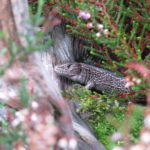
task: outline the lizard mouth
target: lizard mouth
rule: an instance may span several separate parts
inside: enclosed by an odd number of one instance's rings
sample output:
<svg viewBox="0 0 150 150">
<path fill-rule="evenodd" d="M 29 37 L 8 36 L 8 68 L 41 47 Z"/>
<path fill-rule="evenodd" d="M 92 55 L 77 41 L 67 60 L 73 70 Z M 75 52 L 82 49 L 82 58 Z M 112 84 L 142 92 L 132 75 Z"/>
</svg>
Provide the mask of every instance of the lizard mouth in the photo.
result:
<svg viewBox="0 0 150 150">
<path fill-rule="evenodd" d="M 62 70 L 59 66 L 55 66 L 54 69 L 54 70 L 57 74 L 61 74 L 64 73 L 63 68 Z"/>
<path fill-rule="evenodd" d="M 56 66 L 55 65 L 54 70 L 56 73 L 57 74 L 63 76 L 72 76 L 69 72 L 60 66 Z"/>
<path fill-rule="evenodd" d="M 77 75 L 81 72 L 80 65 L 79 63 L 66 63 L 64 64 L 56 65 L 54 68 L 54 70 L 57 74 L 62 76 L 71 77 Z"/>
</svg>

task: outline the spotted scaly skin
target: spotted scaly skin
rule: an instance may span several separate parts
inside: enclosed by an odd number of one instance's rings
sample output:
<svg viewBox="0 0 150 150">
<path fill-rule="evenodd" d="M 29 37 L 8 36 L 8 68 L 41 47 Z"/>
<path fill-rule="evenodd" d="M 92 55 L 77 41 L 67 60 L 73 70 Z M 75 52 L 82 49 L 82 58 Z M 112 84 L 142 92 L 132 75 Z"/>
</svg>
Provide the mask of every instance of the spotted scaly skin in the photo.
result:
<svg viewBox="0 0 150 150">
<path fill-rule="evenodd" d="M 69 79 L 79 83 L 84 84 L 87 89 L 94 89 L 97 91 L 103 91 L 108 93 L 112 93 L 114 91 L 118 93 L 126 93 L 130 91 L 130 89 L 125 87 L 125 86 L 127 82 L 124 77 L 120 77 L 115 75 L 115 74 L 110 71 L 100 68 L 92 66 L 87 64 L 82 63 L 78 63 L 72 62 L 74 63 L 65 63 L 58 65 L 56 65 L 54 69 L 57 74 L 61 76 L 63 76 Z"/>
</svg>

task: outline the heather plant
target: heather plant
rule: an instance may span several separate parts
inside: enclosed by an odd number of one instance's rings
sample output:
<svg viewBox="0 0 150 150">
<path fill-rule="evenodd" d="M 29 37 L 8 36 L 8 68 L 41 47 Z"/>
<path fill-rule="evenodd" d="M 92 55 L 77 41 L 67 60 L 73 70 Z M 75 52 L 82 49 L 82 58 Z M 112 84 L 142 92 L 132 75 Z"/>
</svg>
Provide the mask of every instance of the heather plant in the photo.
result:
<svg viewBox="0 0 150 150">
<path fill-rule="evenodd" d="M 43 40 L 45 36 L 45 32 L 38 27 L 43 23 L 43 18 L 41 15 L 44 1 L 40 0 L 38 2 L 37 11 L 32 17 L 32 21 L 30 22 L 25 22 L 24 17 L 27 14 L 26 9 L 22 8 L 21 13 L 21 18 L 19 18 L 20 12 L 18 9 L 17 13 L 17 17 L 13 14 L 17 19 L 12 24 L 12 26 L 17 24 L 19 19 L 19 23 L 23 21 L 27 26 L 30 31 L 28 36 L 23 34 L 24 35 L 17 34 L 16 36 L 19 40 L 22 39 L 23 43 L 16 42 L 9 37 L 8 31 L 0 31 L 0 79 L 1 83 L 0 88 L 0 149 L 7 150 L 21 150 L 30 149 L 43 150 L 41 149 L 47 150 L 56 146 L 63 148 L 63 144 L 64 142 L 68 144 L 67 140 L 62 136 L 64 135 L 57 123 L 51 111 L 52 111 L 51 103 L 47 101 L 51 100 L 43 91 L 43 87 L 41 87 L 44 83 L 41 73 L 38 68 L 39 66 L 37 65 L 41 59 L 37 58 L 39 57 L 32 54 L 40 54 L 34 51 L 40 51 L 50 46 L 51 40 L 44 41 L 43 45 Z M 72 139 L 70 143 L 69 147 L 76 147 L 76 140 Z M 12 1 L 14 2 L 12 8 L 9 3 L 10 9 L 14 9 L 13 7 L 17 8 L 18 4 L 17 1 Z M 19 8 L 20 7 L 27 2 L 25 1 L 19 3 Z M 31 23 L 34 28 L 30 28 Z M 3 47 L 3 41 L 5 44 L 4 49 Z M 25 30 L 26 34 L 26 28 L 22 28 Z M 40 86 L 38 85 L 40 82 Z"/>
<path fill-rule="evenodd" d="M 55 0 L 51 2 L 47 1 L 47 6 L 49 3 L 50 8 L 55 7 L 58 11 L 57 16 L 61 18 L 65 22 L 68 33 L 84 41 L 89 44 L 83 44 L 82 47 L 88 51 L 88 55 L 84 58 L 84 62 L 86 62 L 114 71 L 118 75 L 126 77 L 127 82 L 126 87 L 132 87 L 133 92 L 126 94 L 112 96 L 112 95 L 104 93 L 104 95 L 99 95 L 91 93 L 85 93 L 79 96 L 77 91 L 75 89 L 72 95 L 75 99 L 81 99 L 82 102 L 80 110 L 81 112 L 85 112 L 89 111 L 90 122 L 91 121 L 101 125 L 95 125 L 94 127 L 97 135 L 100 135 L 101 139 L 106 136 L 100 131 L 104 131 L 103 127 L 107 126 L 104 120 L 108 120 L 105 113 L 106 109 L 114 118 L 115 114 L 112 111 L 115 105 L 114 102 L 118 103 L 118 108 L 121 107 L 120 103 L 134 99 L 138 100 L 138 97 L 142 95 L 146 95 L 146 97 L 142 99 L 149 104 L 149 82 L 150 84 L 149 75 L 149 62 L 150 58 L 149 51 L 149 44 L 150 40 L 148 35 L 150 31 L 149 24 L 149 15 L 148 11 L 149 7 L 148 1 L 145 0 L 141 1 L 133 1 L 135 0 L 127 1 L 123 0 L 119 1 L 104 0 L 104 1 L 85 0 L 69 1 L 71 0 L 63 1 L 64 0 L 59 1 Z M 138 106 L 129 107 L 130 105 L 125 107 L 126 113 L 121 112 L 125 115 L 120 118 L 127 122 L 121 126 L 126 126 L 128 121 L 131 121 L 131 130 L 133 134 L 129 134 L 130 130 L 128 125 L 125 130 L 122 129 L 124 137 L 123 140 L 125 142 L 120 142 L 123 147 L 130 147 L 128 146 L 136 143 L 136 146 L 131 146 L 131 148 L 139 148 L 143 149 L 147 147 L 149 142 L 144 139 L 149 138 L 149 130 L 146 124 L 141 131 L 139 131 L 142 127 L 143 118 L 143 114 L 150 109 Z M 107 104 L 97 105 L 102 102 L 103 97 L 107 100 Z M 110 131 L 114 132 L 116 130 L 110 127 L 104 134 Z M 106 146 L 110 142 L 105 139 L 103 142 Z M 99 121 L 101 115 L 104 116 L 103 122 Z M 113 149 L 122 149 L 124 148 L 119 146 Z M 98 58 L 96 62 L 92 58 Z M 116 116 L 116 118 L 119 119 L 121 115 Z M 116 114 L 120 113 L 119 109 Z M 130 120 L 130 116 L 134 118 Z M 147 114 L 148 119 L 149 113 L 145 113 Z M 143 129 L 145 134 L 142 133 Z M 111 112 L 109 108 L 112 108 Z M 95 115 L 99 112 L 99 115 Z M 95 98 L 90 98 L 93 96 Z M 140 138 L 138 142 L 138 137 Z M 93 120 L 90 118 L 94 118 Z"/>
<path fill-rule="evenodd" d="M 145 68 L 149 66 L 149 36 L 148 38 L 149 27 L 148 20 L 149 22 L 148 7 L 148 2 L 146 1 L 137 2 L 133 1 L 109 1 L 94 1 L 90 0 L 85 2 L 84 0 L 74 1 L 56 1 L 50 2 L 45 3 L 52 7 L 52 6 L 57 8 L 59 13 L 57 15 L 65 21 L 67 25 L 67 31 L 74 36 L 76 36 L 80 39 L 85 41 L 91 44 L 84 44 L 83 48 L 87 50 L 89 53 L 84 60 L 84 61 L 113 71 L 117 74 L 126 76 L 129 83 L 127 87 L 133 86 L 133 89 L 139 90 L 138 94 L 141 93 L 145 93 L 145 90 L 148 86 L 146 80 L 135 70 L 130 67 L 130 63 L 136 63 L 132 65 L 144 64 Z M 91 61 L 91 55 L 99 58 L 95 63 L 93 59 Z"/>
<path fill-rule="evenodd" d="M 67 32 L 88 44 L 82 44 L 83 49 L 87 49 L 87 54 L 83 61 L 114 71 L 117 75 L 126 76 L 127 83 L 126 87 L 132 87 L 134 91 L 130 93 L 118 95 L 111 95 L 107 93 L 100 94 L 82 89 L 74 89 L 71 93 L 70 91 L 65 95 L 67 99 L 81 100 L 81 107 L 76 111 L 85 114 L 92 125 L 96 135 L 97 135 L 102 143 L 109 149 L 120 150 L 127 149 L 139 149 L 144 150 L 150 146 L 150 113 L 149 106 L 150 102 L 149 87 L 150 80 L 149 63 L 150 58 L 149 51 L 149 37 L 149 16 L 148 12 L 149 6 L 147 0 L 138 1 L 130 0 L 131 1 L 123 0 L 106 0 L 102 1 L 88 0 L 50 0 L 45 0 L 45 5 L 42 0 L 38 2 L 38 8 L 37 5 L 37 1 L 29 0 L 31 8 L 36 14 L 32 17 L 36 27 L 41 26 L 44 19 L 41 15 L 42 14 L 46 16 L 49 12 L 54 12 L 55 7 L 55 15 L 63 20 L 66 24 Z M 14 146 L 16 150 L 26 148 L 26 142 L 29 144 L 31 149 L 38 149 L 37 140 L 42 141 L 44 150 L 56 144 L 56 138 L 61 136 L 59 131 L 52 116 L 45 111 L 45 114 L 41 114 L 38 110 L 43 109 L 32 99 L 36 98 L 36 94 L 32 96 L 33 88 L 32 83 L 29 83 L 28 87 L 25 86 L 26 83 L 24 79 L 19 79 L 20 83 L 19 97 L 24 105 L 26 106 L 30 105 L 30 107 L 16 113 L 16 119 L 11 120 L 11 114 L 9 117 L 13 127 L 8 130 L 6 129 L 9 125 L 5 120 L 2 122 L 3 132 L 1 133 L 0 144 L 4 144 L 9 150 Z M 10 45 L 9 50 L 3 49 L 0 54 L 4 57 L 8 50 L 11 53 L 10 59 L 7 59 L 7 64 L 1 67 L 1 74 L 4 74 L 7 70 L 9 66 L 13 65 L 15 58 L 26 60 L 26 56 L 37 50 L 37 47 L 33 47 L 35 40 L 28 38 L 28 47 L 25 49 L 19 48 L 15 43 L 8 39 L 9 45 Z M 127 102 L 134 98 L 136 98 L 141 95 L 146 95 L 145 101 L 147 102 L 148 106 L 147 108 L 130 103 L 129 106 Z M 38 32 L 37 37 L 38 44 L 42 42 L 43 36 L 43 32 Z M 18 72 L 14 75 L 20 74 L 24 71 L 14 68 L 10 71 Z M 43 49 L 51 43 L 45 44 L 39 44 L 38 49 Z M 58 145 L 63 148 L 63 146 L 65 139 L 60 139 Z M 6 74 L 10 79 L 16 82 L 16 78 L 10 74 Z M 27 135 L 23 133 L 31 134 L 27 141 L 25 139 Z M 59 20 L 54 20 L 53 24 L 59 23 Z M 3 38 L 5 34 L 1 33 L 1 38 Z M 111 142 L 111 135 L 114 142 Z M 47 135 L 44 131 L 49 131 Z M 52 140 L 47 140 L 49 136 Z M 96 57 L 97 62 L 93 61 Z M 7 58 L 3 57 L 3 61 Z M 40 120 L 36 119 L 38 118 L 43 118 Z M 21 128 L 24 132 L 20 132 Z"/>
<path fill-rule="evenodd" d="M 134 144 L 138 142 L 138 137 L 141 129 L 143 125 L 143 121 L 144 117 L 143 110 L 144 112 L 145 108 L 141 106 L 134 106 L 132 114 L 127 117 L 128 116 L 128 112 L 127 112 L 133 104 L 131 104 L 128 108 L 127 105 L 121 105 L 118 101 L 118 99 L 114 100 L 114 96 L 110 97 L 108 94 L 102 95 L 95 92 L 93 93 L 90 91 L 80 87 L 75 87 L 77 88 L 72 89 L 72 91 L 66 91 L 64 95 L 69 101 L 71 99 L 75 101 L 81 101 L 81 106 L 76 111 L 80 114 L 84 115 L 86 120 L 87 121 L 91 123 L 96 135 L 99 139 L 105 146 L 108 150 L 114 148 L 112 147 L 117 145 L 119 146 L 124 144 L 123 137 L 123 133 L 128 127 L 129 131 L 129 140 L 130 140 L 132 144 Z"/>
</svg>

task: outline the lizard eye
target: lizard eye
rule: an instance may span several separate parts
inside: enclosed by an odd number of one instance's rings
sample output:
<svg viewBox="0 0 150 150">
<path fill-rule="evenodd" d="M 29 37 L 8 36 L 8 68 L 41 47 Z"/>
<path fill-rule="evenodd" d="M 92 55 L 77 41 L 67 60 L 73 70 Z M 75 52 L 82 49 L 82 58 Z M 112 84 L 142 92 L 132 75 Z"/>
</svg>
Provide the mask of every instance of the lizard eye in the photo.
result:
<svg viewBox="0 0 150 150">
<path fill-rule="evenodd" d="M 70 68 L 71 64 L 69 64 L 68 63 L 67 68 Z"/>
</svg>

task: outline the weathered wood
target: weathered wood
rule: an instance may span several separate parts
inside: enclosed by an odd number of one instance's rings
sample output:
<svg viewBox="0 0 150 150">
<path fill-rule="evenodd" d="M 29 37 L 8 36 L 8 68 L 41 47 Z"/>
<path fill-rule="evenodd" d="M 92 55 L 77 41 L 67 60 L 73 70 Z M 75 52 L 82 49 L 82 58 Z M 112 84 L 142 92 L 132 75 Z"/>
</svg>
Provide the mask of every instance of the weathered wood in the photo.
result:
<svg viewBox="0 0 150 150">
<path fill-rule="evenodd" d="M 72 62 L 76 60 L 77 61 L 78 59 L 83 57 L 84 53 L 79 47 L 81 42 L 73 37 L 72 37 L 65 32 L 65 28 L 63 24 L 53 28 L 52 32 L 49 34 L 49 38 L 54 40 L 52 47 L 46 50 L 48 54 L 50 54 L 54 56 L 56 60 L 55 59 L 55 64 L 65 62 Z M 90 128 L 88 123 L 83 120 L 80 115 L 76 113 L 76 109 L 78 108 L 80 101 L 79 103 L 80 100 L 77 102 L 70 101 L 68 102 L 71 110 L 73 123 L 72 121 L 74 132 L 75 130 L 76 135 L 78 138 L 78 145 L 80 150 L 105 150 L 105 147 L 98 141 Z M 71 89 L 72 87 L 72 83 L 71 83 L 67 80 L 63 78 L 61 80 L 60 78 L 61 89 Z"/>
<path fill-rule="evenodd" d="M 6 38 L 10 38 L 17 43 L 20 44 L 20 43 L 19 39 L 17 35 L 17 31 L 13 15 L 11 5 L 11 1 L 9 0 L 1 0 L 0 9 L 0 29 L 1 33 L 4 32 L 5 34 L 5 40 L 4 38 L 2 42 L 2 39 L 0 45 L 1 47 L 0 48 L 4 47 L 4 46 L 8 47 L 7 46 Z"/>
<path fill-rule="evenodd" d="M 67 104 L 61 95 L 60 90 L 56 91 L 52 85 L 57 85 L 57 79 L 55 76 L 51 77 L 52 74 L 50 73 L 52 66 L 51 55 L 49 58 L 49 62 L 46 64 L 49 64 L 49 69 L 46 73 L 46 68 L 44 63 L 41 58 L 41 54 L 42 53 L 38 52 L 26 57 L 26 61 L 23 62 L 17 59 L 14 59 L 14 63 L 11 67 L 7 68 L 5 75 L 0 79 L 0 101 L 7 101 L 9 106 L 14 107 L 18 109 L 22 106 L 17 102 L 20 99 L 18 94 L 20 78 L 23 76 L 27 81 L 26 84 L 32 82 L 35 93 L 37 92 L 39 97 L 36 98 L 44 101 L 48 101 L 58 114 L 61 114 L 56 118 L 59 126 L 64 132 L 64 136 L 71 137 L 73 136 L 73 131 L 71 121 L 71 113 L 69 108 Z M 28 42 L 26 40 L 25 36 L 32 38 L 35 42 L 36 47 L 36 38 L 34 36 L 31 24 L 29 22 L 28 5 L 27 0 L 2 0 L 0 7 L 0 30 L 6 33 L 3 39 L 0 40 L 0 48 L 9 48 L 8 39 L 10 39 L 14 42 L 20 46 L 24 47 L 28 46 Z M 8 53 L 0 59 L 6 59 L 6 64 L 9 59 L 11 55 L 8 50 Z M 13 96 L 12 94 L 13 91 Z"/>
</svg>

